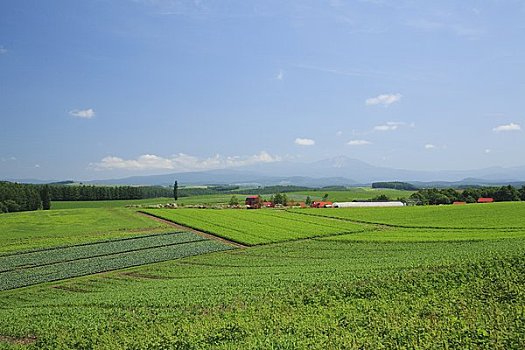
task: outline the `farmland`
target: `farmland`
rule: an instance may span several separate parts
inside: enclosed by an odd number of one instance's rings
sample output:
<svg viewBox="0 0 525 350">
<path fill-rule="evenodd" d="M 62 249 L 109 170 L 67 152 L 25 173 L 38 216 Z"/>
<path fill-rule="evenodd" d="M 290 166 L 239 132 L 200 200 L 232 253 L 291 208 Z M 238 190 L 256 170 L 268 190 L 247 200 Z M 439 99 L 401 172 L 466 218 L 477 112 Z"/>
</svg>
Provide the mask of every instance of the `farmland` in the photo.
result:
<svg viewBox="0 0 525 350">
<path fill-rule="evenodd" d="M 294 210 L 293 212 L 325 217 L 338 218 L 352 221 L 405 227 L 424 228 L 451 228 L 500 229 L 507 228 L 516 229 L 525 228 L 525 203 L 517 202 L 507 202 L 487 205 L 481 204 L 475 204 L 460 206 L 424 206 L 389 208 L 381 208 L 323 209 L 316 209 Z"/>
<path fill-rule="evenodd" d="M 191 233 L 171 233 L 163 224 L 150 220 L 164 233 L 123 231 L 124 237 L 99 236 L 96 241 L 83 242 L 67 225 L 57 226 L 56 233 L 63 243 L 70 234 L 74 245 L 54 247 L 51 241 L 30 253 L 8 250 L 0 258 L 0 280 L 23 285 L 47 282 L 23 288 L 0 291 L 0 348 L 26 347 L 47 349 L 106 348 L 160 349 L 167 348 L 207 349 L 211 348 L 284 349 L 309 348 L 453 348 L 520 349 L 524 343 L 525 325 L 525 223 L 520 202 L 489 205 L 470 205 L 458 207 L 261 210 L 152 209 L 147 212 L 221 236 L 256 246 L 238 249 L 204 239 Z M 76 209 L 79 216 L 109 211 L 118 216 L 148 220 L 129 209 Z M 121 221 L 115 219 L 105 228 L 112 233 Z M 84 233 L 97 232 L 95 220 Z M 34 218 L 33 235 L 38 237 L 38 220 Z M 102 269 L 94 270 L 91 260 L 99 262 Z M 11 221 L 10 229 L 16 232 L 17 224 Z M 87 274 L 114 269 L 118 270 L 92 275 Z"/>
<path fill-rule="evenodd" d="M 163 224 L 145 218 L 128 209 L 73 209 L 71 210 L 55 210 L 31 212 L 26 212 L 3 214 L 0 221 L 0 254 L 20 250 L 36 249 L 61 245 L 68 245 L 95 241 L 105 239 L 126 237 L 140 233 L 155 233 L 166 232 L 171 229 Z"/>
<path fill-rule="evenodd" d="M 214 251 L 230 249 L 230 247 L 201 237 L 189 232 L 148 235 L 143 235 L 122 239 L 97 242 L 73 246 L 69 246 L 25 252 L 19 252 L 8 255 L 0 255 L 0 290 L 11 289 L 51 281 L 91 274 L 167 260 Z"/>
<path fill-rule="evenodd" d="M 310 217 L 277 210 L 218 210 L 184 209 L 171 210 L 167 209 L 149 209 L 144 212 L 190 227 L 241 243 L 252 245 L 271 243 L 318 236 L 339 234 L 353 232 L 360 232 L 371 228 L 366 225 L 346 222 L 329 218 L 315 217 Z"/>
</svg>

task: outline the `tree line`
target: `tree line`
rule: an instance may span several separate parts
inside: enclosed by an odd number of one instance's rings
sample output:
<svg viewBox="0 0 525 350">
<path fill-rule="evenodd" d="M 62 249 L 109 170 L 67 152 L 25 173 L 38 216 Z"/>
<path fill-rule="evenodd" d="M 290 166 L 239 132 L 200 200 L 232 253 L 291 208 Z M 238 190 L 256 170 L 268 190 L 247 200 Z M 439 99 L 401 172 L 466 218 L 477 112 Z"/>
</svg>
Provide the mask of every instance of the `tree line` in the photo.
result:
<svg viewBox="0 0 525 350">
<path fill-rule="evenodd" d="M 51 205 L 50 192 L 49 193 L 50 186 L 46 185 L 30 185 L 5 182 L 0 182 L 0 213 L 24 211 L 29 211 L 41 209 L 45 210 L 50 209 Z"/>
<path fill-rule="evenodd" d="M 420 205 L 429 205 L 450 204 L 457 201 L 458 202 L 475 203 L 480 198 L 493 198 L 495 202 L 510 201 L 525 201 L 525 186 L 519 189 L 509 185 L 508 186 L 494 187 L 469 188 L 462 190 L 456 190 L 451 188 L 445 189 L 438 189 L 434 188 L 430 189 L 422 189 L 411 195 L 409 199 Z"/>
<path fill-rule="evenodd" d="M 376 182 L 372 183 L 372 188 L 380 188 L 391 189 L 404 190 L 415 191 L 419 188 L 409 183 L 403 182 L 393 181 L 391 182 Z"/>
</svg>

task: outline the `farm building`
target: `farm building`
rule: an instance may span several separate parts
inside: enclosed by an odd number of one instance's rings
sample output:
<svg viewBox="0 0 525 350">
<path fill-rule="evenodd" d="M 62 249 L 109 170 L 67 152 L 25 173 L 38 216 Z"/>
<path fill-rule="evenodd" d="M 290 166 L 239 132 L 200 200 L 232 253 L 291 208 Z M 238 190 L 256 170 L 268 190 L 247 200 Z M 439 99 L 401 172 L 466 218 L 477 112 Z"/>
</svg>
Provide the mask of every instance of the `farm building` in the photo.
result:
<svg viewBox="0 0 525 350">
<path fill-rule="evenodd" d="M 245 205 L 250 209 L 259 209 L 261 206 L 261 200 L 259 196 L 247 196 L 245 200 Z"/>
<path fill-rule="evenodd" d="M 337 202 L 333 203 L 333 207 L 336 208 L 341 208 L 362 207 L 401 207 L 405 205 L 403 202 L 397 201 L 389 201 L 387 202 Z"/>
<path fill-rule="evenodd" d="M 333 203 L 329 201 L 313 201 L 311 205 L 312 208 L 327 208 L 332 207 L 332 205 Z"/>
<path fill-rule="evenodd" d="M 480 203 L 490 203 L 494 202 L 494 199 L 492 198 L 486 198 L 480 197 L 482 198 L 479 198 L 477 202 Z"/>
</svg>

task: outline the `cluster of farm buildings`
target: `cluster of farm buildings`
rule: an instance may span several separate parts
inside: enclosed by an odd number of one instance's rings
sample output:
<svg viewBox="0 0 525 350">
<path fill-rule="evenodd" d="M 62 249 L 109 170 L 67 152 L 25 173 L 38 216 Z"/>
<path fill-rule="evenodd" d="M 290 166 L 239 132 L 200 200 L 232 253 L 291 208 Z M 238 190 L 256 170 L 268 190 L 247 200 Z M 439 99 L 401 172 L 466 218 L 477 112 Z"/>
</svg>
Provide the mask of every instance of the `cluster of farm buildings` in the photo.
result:
<svg viewBox="0 0 525 350">
<path fill-rule="evenodd" d="M 350 202 L 342 202 L 320 201 L 314 201 L 309 205 L 313 208 L 344 208 L 367 207 L 400 207 L 405 206 L 405 203 L 398 201 L 392 201 Z M 250 209 L 259 209 L 263 207 L 271 208 L 275 207 L 274 203 L 270 201 L 262 201 L 259 196 L 247 196 L 245 202 L 246 207 Z M 480 198 L 476 201 L 479 203 L 490 203 L 494 202 L 494 198 Z M 452 203 L 455 205 L 463 205 L 467 203 L 457 201 Z M 303 201 L 297 204 L 301 207 L 308 207 Z"/>
<path fill-rule="evenodd" d="M 376 202 L 342 202 L 320 201 L 313 201 L 310 205 L 310 207 L 315 208 L 335 208 L 358 207 L 397 207 L 406 205 L 400 201 Z M 246 207 L 250 209 L 258 209 L 264 207 L 270 208 L 275 206 L 273 202 L 261 201 L 261 198 L 258 196 L 247 196 L 245 202 Z M 302 207 L 308 207 L 303 201 L 297 204 Z"/>
</svg>

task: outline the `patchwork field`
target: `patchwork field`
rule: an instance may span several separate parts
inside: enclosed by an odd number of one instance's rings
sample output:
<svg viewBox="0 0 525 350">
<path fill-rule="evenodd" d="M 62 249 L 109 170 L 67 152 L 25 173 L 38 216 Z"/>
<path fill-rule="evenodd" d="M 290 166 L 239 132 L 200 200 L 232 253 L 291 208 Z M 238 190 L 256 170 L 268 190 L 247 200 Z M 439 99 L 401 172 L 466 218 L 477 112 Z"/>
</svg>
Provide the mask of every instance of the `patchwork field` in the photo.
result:
<svg viewBox="0 0 525 350">
<path fill-rule="evenodd" d="M 386 208 L 341 208 L 292 210 L 292 212 L 324 217 L 335 218 L 357 222 L 369 223 L 405 227 L 421 228 L 492 229 L 525 229 L 525 202 L 504 202 L 488 204 L 473 204 L 458 206 L 421 206 Z"/>
<path fill-rule="evenodd" d="M 54 247 L 52 239 L 31 253 L 9 250 L 0 255 L 0 277 L 15 283 L 31 280 L 31 272 L 49 282 L 22 288 L 0 291 L 0 349 L 28 348 L 43 349 L 212 349 L 246 348 L 303 349 L 349 348 L 353 349 L 421 348 L 521 349 L 525 341 L 525 219 L 520 202 L 502 205 L 422 208 L 279 210 L 207 210 L 201 209 L 147 210 L 152 214 L 256 246 L 238 249 L 188 233 L 140 234 L 123 231 L 128 237 L 97 236 L 96 242 L 82 241 L 71 225 L 57 226 L 58 243 L 70 240 L 81 246 Z M 141 264 L 148 263 L 157 250 L 162 262 L 53 282 L 45 277 L 58 273 L 92 273 L 90 259 L 113 269 L 132 265 L 117 265 L 127 259 Z M 123 218 L 113 220 L 116 227 L 134 217 L 153 222 L 153 230 L 169 227 L 127 210 L 91 209 L 101 214 L 108 211 Z M 25 238 L 50 235 L 44 216 L 31 218 L 33 232 Z M 82 228 L 87 237 L 97 225 L 96 220 L 91 223 L 92 229 Z M 105 230 L 115 233 L 115 227 L 106 222 Z M 83 209 L 76 214 L 84 213 L 87 219 L 93 214 Z M 7 226 L 18 233 L 16 221 Z M 24 222 L 18 221 L 20 231 L 24 230 Z"/>
<path fill-rule="evenodd" d="M 122 239 L 97 242 L 72 246 L 68 246 L 25 252 L 19 252 L 7 255 L 0 255 L 0 290 L 12 289 L 47 282 L 141 265 L 216 251 L 231 249 L 231 247 L 217 242 L 206 239 L 189 232 L 174 233 L 138 236 Z"/>
<path fill-rule="evenodd" d="M 2 214 L 0 222 L 0 254 L 13 251 L 35 249 L 63 245 L 68 245 L 95 241 L 104 239 L 128 237 L 140 233 L 158 233 L 172 230 L 169 226 L 149 219 L 139 215 L 133 211 L 121 208 L 111 209 L 87 209 L 55 210 Z"/>
<path fill-rule="evenodd" d="M 180 224 L 241 243 L 251 245 L 265 244 L 318 236 L 330 235 L 354 232 L 360 232 L 371 229 L 370 226 L 321 217 L 311 217 L 281 210 L 214 210 L 192 209 L 148 209 L 143 212 Z"/>
</svg>

